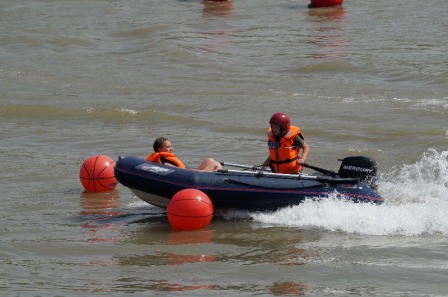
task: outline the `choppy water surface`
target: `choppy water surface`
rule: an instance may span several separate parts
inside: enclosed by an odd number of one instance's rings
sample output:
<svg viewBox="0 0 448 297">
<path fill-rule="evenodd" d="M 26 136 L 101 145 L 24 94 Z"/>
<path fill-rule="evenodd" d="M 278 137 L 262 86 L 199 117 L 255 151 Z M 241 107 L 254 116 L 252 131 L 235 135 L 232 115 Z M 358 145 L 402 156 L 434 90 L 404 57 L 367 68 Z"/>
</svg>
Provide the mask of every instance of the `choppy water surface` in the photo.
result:
<svg viewBox="0 0 448 297">
<path fill-rule="evenodd" d="M 64 1 L 8 0 L 0 2 L 0 119 L 2 200 L 0 238 L 2 293 L 6 296 L 81 296 L 92 295 L 239 296 L 447 296 L 448 200 L 448 116 L 447 25 L 448 2 L 443 0 L 423 1 L 344 1 L 344 7 L 308 10 L 306 2 L 276 1 Z M 384 205 L 353 204 L 335 200 L 313 202 L 267 214 L 236 211 L 217 211 L 208 229 L 188 232 L 172 232 L 164 211 L 141 202 L 122 186 L 109 193 L 84 193 L 78 177 L 81 163 L 93 154 L 147 156 L 154 139 L 163 134 L 170 138 L 177 154 L 189 165 L 198 164 L 207 155 L 219 160 L 252 165 L 261 163 L 267 155 L 265 133 L 270 115 L 285 110 L 302 129 L 311 147 L 308 163 L 336 171 L 339 158 L 352 155 L 371 155 L 380 165 L 379 191 L 387 200 Z"/>
</svg>

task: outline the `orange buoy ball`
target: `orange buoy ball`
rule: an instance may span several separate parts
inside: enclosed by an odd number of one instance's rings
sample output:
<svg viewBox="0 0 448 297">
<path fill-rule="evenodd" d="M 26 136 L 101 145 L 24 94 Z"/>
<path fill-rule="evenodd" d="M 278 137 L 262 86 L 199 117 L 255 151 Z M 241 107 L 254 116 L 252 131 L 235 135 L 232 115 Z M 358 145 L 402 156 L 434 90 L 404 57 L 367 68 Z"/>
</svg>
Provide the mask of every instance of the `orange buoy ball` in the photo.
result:
<svg viewBox="0 0 448 297">
<path fill-rule="evenodd" d="M 343 0 L 311 0 L 311 3 L 309 4 L 309 8 L 326 7 L 341 5 L 343 4 Z"/>
<path fill-rule="evenodd" d="M 104 155 L 93 155 L 84 161 L 80 169 L 79 176 L 81 183 L 84 187 L 87 192 L 101 192 L 110 190 L 114 190 L 118 182 L 115 177 L 114 171 L 114 167 L 115 161 L 109 157 Z"/>
<path fill-rule="evenodd" d="M 206 228 L 212 219 L 213 213 L 213 206 L 208 196 L 202 191 L 195 189 L 185 189 L 178 192 L 171 198 L 167 208 L 168 219 L 172 227 L 177 230 L 193 230 Z"/>
</svg>

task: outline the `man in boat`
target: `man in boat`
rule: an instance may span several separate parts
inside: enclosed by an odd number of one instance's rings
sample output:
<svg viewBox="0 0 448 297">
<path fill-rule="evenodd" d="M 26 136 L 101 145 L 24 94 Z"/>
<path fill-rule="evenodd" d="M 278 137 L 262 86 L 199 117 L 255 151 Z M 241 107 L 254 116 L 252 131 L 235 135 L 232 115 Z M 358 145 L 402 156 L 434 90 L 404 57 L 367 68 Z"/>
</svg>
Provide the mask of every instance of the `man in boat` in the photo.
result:
<svg viewBox="0 0 448 297">
<path fill-rule="evenodd" d="M 154 141 L 153 146 L 154 152 L 146 157 L 146 161 L 153 162 L 186 169 L 186 167 L 182 161 L 178 158 L 177 158 L 173 152 L 173 147 L 167 137 L 159 137 Z M 220 163 L 211 158 L 206 158 L 200 165 L 197 169 L 193 169 L 191 170 L 206 171 L 216 171 L 223 168 Z"/>
<path fill-rule="evenodd" d="M 276 113 L 269 119 L 270 127 L 267 133 L 268 138 L 269 154 L 268 158 L 263 163 L 263 167 L 269 166 L 273 172 L 288 174 L 298 174 L 302 169 L 302 165 L 305 161 L 310 150 L 309 146 L 305 141 L 304 136 L 299 127 L 290 125 L 290 117 L 284 113 Z"/>
</svg>

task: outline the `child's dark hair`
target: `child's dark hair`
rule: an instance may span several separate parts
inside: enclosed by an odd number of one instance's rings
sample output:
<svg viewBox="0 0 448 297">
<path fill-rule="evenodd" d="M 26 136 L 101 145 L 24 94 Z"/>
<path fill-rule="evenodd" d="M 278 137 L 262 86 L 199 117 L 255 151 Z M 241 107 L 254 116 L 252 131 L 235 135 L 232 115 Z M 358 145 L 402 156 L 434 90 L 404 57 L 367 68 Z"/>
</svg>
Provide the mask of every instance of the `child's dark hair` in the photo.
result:
<svg viewBox="0 0 448 297">
<path fill-rule="evenodd" d="M 168 138 L 164 137 L 159 137 L 154 141 L 153 146 L 154 152 L 158 152 L 159 148 L 161 148 L 162 147 L 164 142 L 168 140 Z"/>
</svg>

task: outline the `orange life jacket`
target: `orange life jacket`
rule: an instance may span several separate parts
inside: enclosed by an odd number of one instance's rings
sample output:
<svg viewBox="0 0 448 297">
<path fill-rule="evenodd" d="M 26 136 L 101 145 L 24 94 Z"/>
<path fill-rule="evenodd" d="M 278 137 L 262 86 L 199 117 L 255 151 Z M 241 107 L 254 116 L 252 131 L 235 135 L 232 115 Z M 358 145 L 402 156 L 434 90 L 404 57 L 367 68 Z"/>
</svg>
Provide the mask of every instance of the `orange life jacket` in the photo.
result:
<svg viewBox="0 0 448 297">
<path fill-rule="evenodd" d="M 294 146 L 294 140 L 295 136 L 299 135 L 304 140 L 304 136 L 301 132 L 299 127 L 294 126 L 290 126 L 290 130 L 278 141 L 277 141 L 275 136 L 269 128 L 268 133 L 268 142 L 270 157 L 270 166 L 273 171 L 277 173 L 294 174 L 298 173 L 302 168 L 302 166 L 297 164 L 297 160 L 299 159 L 299 155 L 301 148 Z"/>
<path fill-rule="evenodd" d="M 147 156 L 146 159 L 147 161 L 152 162 L 163 164 L 168 163 L 177 167 L 185 169 L 186 168 L 182 161 L 178 158 L 172 153 L 164 152 L 156 152 Z"/>
</svg>

